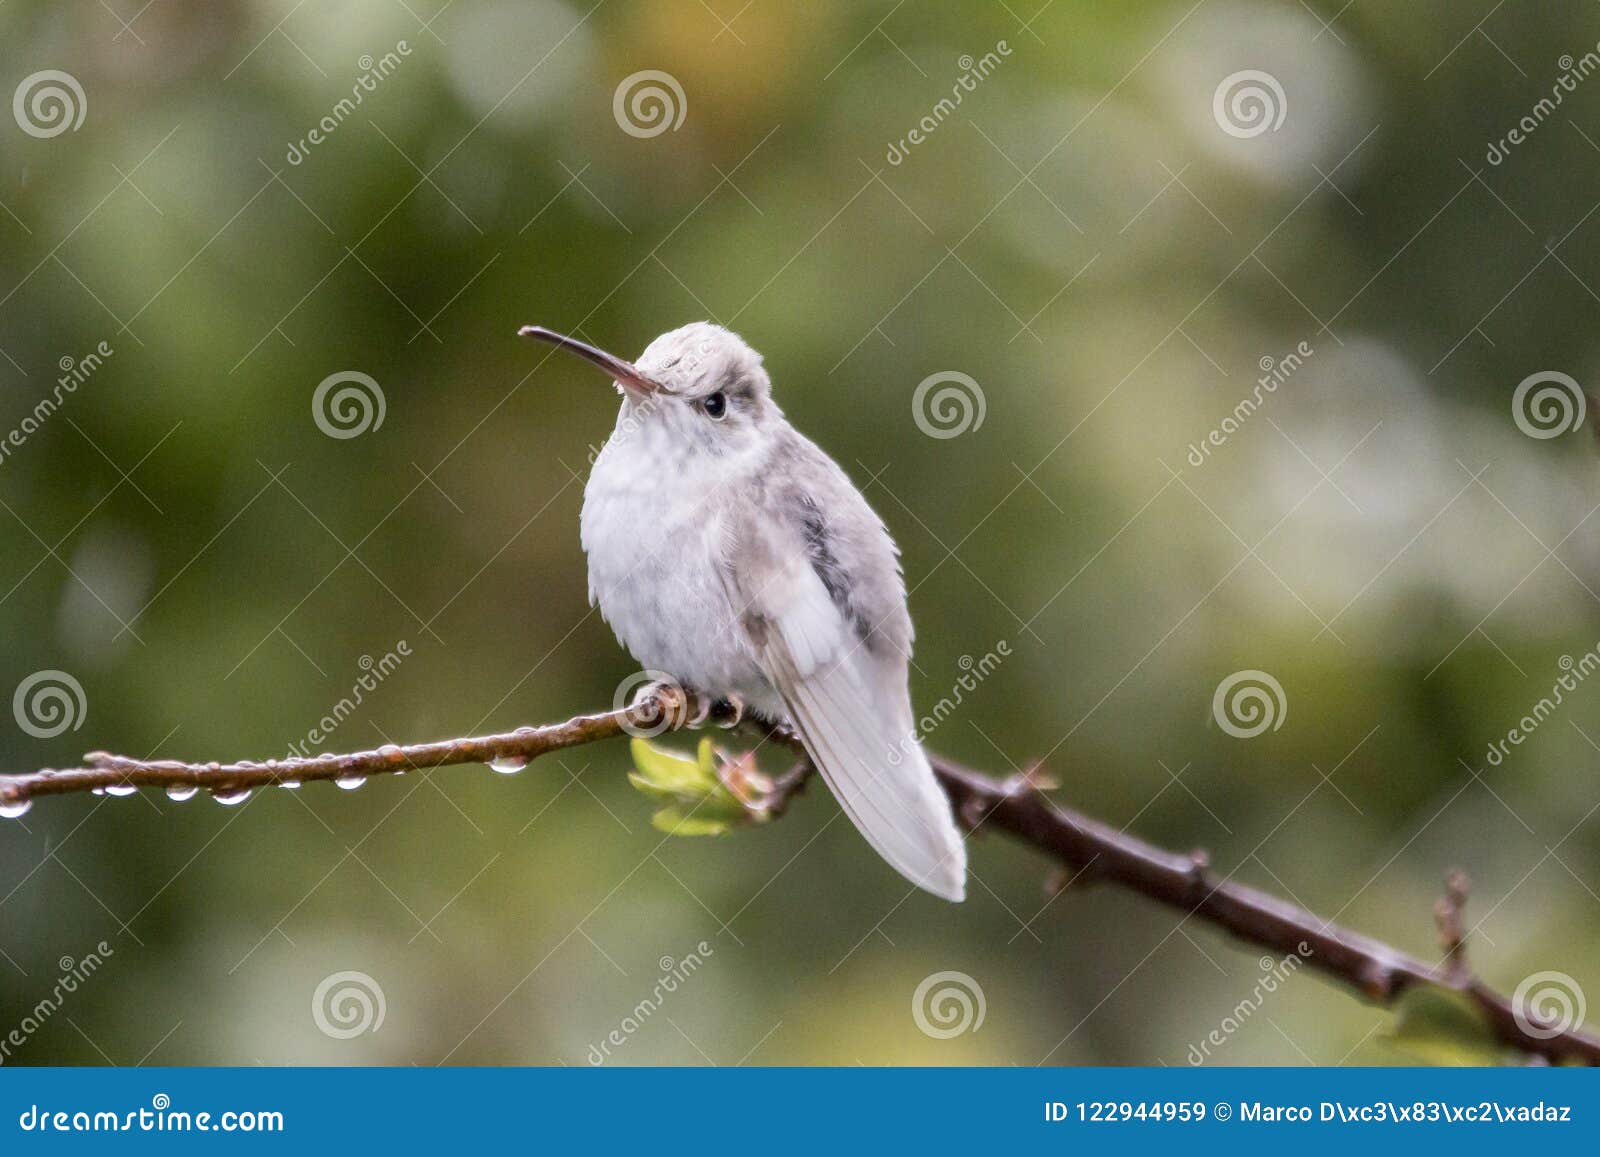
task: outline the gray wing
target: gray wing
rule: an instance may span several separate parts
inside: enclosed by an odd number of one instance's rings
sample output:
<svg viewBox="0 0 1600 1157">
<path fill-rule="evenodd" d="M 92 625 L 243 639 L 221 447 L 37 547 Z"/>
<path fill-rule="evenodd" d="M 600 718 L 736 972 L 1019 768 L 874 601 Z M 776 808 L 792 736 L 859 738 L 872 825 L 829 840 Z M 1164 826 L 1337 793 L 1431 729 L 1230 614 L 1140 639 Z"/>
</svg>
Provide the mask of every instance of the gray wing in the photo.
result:
<svg viewBox="0 0 1600 1157">
<path fill-rule="evenodd" d="M 966 853 L 949 806 L 916 739 L 906 675 L 912 636 L 896 549 L 881 521 L 836 464 L 806 439 L 787 431 L 759 485 L 759 501 L 738 503 L 743 519 L 734 526 L 726 578 L 747 643 L 763 673 L 781 697 L 812 758 L 850 819 L 880 855 L 911 882 L 956 902 L 964 897 Z"/>
</svg>

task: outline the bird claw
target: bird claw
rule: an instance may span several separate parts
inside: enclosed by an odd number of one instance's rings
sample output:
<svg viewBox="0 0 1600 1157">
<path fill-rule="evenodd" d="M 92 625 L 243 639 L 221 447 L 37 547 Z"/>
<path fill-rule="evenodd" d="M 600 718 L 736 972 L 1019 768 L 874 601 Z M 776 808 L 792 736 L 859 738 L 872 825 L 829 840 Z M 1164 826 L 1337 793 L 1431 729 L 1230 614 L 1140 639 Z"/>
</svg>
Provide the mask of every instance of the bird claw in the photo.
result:
<svg viewBox="0 0 1600 1157">
<path fill-rule="evenodd" d="M 744 717 L 746 705 L 742 697 L 732 694 L 726 694 L 717 703 L 718 726 L 730 730 L 738 727 Z"/>
<path fill-rule="evenodd" d="M 692 718 L 687 719 L 684 726 L 691 729 L 698 729 L 706 723 L 712 713 L 713 701 L 704 695 L 696 696 L 698 709 Z"/>
</svg>

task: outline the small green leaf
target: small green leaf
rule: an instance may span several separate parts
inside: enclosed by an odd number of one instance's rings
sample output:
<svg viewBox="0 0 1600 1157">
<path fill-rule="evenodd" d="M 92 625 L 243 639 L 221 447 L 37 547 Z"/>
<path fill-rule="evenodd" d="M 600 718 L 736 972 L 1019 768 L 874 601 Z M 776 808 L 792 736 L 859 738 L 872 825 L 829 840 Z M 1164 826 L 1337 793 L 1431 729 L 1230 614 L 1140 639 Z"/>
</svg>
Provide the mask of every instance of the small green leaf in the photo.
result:
<svg viewBox="0 0 1600 1157">
<path fill-rule="evenodd" d="M 635 772 L 630 772 L 626 775 L 630 783 L 643 794 L 665 801 L 670 801 L 677 798 L 677 793 L 670 789 L 664 788 L 658 783 Z"/>
<path fill-rule="evenodd" d="M 1435 985 L 1419 985 L 1406 990 L 1397 1001 L 1397 1009 L 1390 1026 L 1382 1035 L 1393 1048 L 1426 1063 L 1443 1066 L 1492 1066 L 1504 1063 L 1507 1050 L 1496 1039 L 1481 1009 L 1463 994 Z"/>
<path fill-rule="evenodd" d="M 721 783 L 717 775 L 712 742 L 709 736 L 701 738 L 696 751 L 696 762 L 701 775 L 713 783 Z"/>
<path fill-rule="evenodd" d="M 712 836 L 725 834 L 732 825 L 730 820 L 704 817 L 699 814 L 689 815 L 680 805 L 669 805 L 653 814 L 651 821 L 653 827 L 670 835 L 685 836 Z"/>
<path fill-rule="evenodd" d="M 629 777 L 640 790 L 668 799 L 703 794 L 717 783 L 717 776 L 709 770 L 701 759 L 692 759 L 660 747 L 655 747 L 646 739 L 635 738 L 629 745 L 639 775 Z M 701 746 L 710 746 L 708 741 Z"/>
<path fill-rule="evenodd" d="M 767 818 L 765 812 L 747 806 L 725 783 L 718 767 L 718 755 L 709 736 L 699 742 L 694 758 L 655 746 L 640 737 L 631 741 L 630 750 L 636 770 L 628 774 L 629 782 L 642 793 L 665 804 L 652 818 L 653 826 L 670 834 L 692 836 L 723 834 L 732 826 L 761 822 Z"/>
</svg>

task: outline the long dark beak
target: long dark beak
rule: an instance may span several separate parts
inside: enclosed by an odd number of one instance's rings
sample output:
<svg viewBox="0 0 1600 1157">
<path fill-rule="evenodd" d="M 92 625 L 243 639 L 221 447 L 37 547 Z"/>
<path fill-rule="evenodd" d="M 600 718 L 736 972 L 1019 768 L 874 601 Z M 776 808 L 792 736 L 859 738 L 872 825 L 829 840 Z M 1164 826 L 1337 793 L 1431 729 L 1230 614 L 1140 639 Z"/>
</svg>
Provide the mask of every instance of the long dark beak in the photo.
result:
<svg viewBox="0 0 1600 1157">
<path fill-rule="evenodd" d="M 637 394 L 646 395 L 667 391 L 665 387 L 649 378 L 631 363 L 579 340 L 542 327 L 529 325 L 518 330 L 519 335 L 548 343 L 565 350 L 591 363 L 607 374 L 611 379 Z"/>
</svg>

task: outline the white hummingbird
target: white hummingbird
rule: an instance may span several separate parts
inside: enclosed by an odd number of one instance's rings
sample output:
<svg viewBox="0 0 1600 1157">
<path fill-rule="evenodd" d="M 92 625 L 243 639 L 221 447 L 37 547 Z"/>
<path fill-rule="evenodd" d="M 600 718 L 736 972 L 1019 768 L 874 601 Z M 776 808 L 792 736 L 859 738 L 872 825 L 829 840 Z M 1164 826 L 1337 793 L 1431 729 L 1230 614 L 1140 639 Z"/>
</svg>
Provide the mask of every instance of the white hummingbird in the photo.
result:
<svg viewBox="0 0 1600 1157">
<path fill-rule="evenodd" d="M 588 558 L 590 598 L 640 665 L 669 673 L 685 687 L 794 728 L 846 814 L 883 858 L 915 885 L 954 902 L 964 899 L 967 855 L 948 803 L 917 740 L 907 682 L 913 632 L 896 546 L 884 525 L 835 461 L 792 427 L 774 401 L 761 357 L 733 332 L 702 321 L 662 334 L 633 365 L 583 342 L 533 325 L 519 331 L 590 361 L 614 380 L 622 399 L 616 427 L 591 469 L 581 516 L 581 541 Z"/>
</svg>

